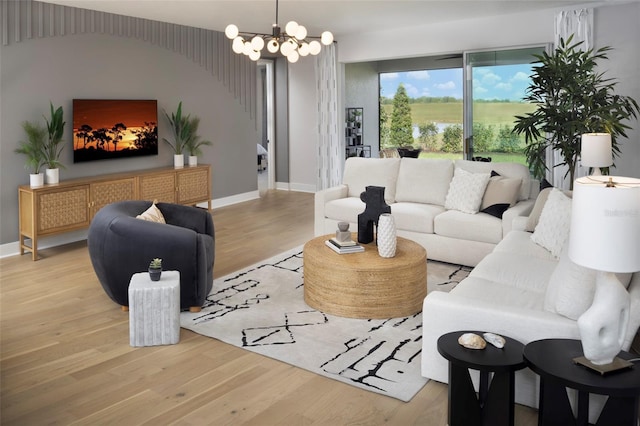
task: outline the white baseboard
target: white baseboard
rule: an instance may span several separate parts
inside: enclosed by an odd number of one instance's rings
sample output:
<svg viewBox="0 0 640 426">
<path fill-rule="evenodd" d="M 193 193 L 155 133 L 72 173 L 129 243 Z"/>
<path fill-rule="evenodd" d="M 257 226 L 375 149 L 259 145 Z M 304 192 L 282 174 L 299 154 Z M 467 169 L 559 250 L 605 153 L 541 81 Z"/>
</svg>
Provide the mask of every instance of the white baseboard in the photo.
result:
<svg viewBox="0 0 640 426">
<path fill-rule="evenodd" d="M 252 191 L 246 193 L 238 194 L 231 196 L 212 200 L 212 208 L 219 208 L 251 200 L 260 198 L 259 191 Z M 206 203 L 197 205 L 206 207 Z"/>
<path fill-rule="evenodd" d="M 38 251 L 49 248 L 67 244 L 79 241 L 86 240 L 88 231 L 87 229 L 67 232 L 63 234 L 46 237 L 38 237 Z M 19 255 L 20 250 L 19 241 L 17 241 L 0 245 L 0 258 Z M 30 250 L 27 254 L 30 258 L 31 255 Z"/>
<path fill-rule="evenodd" d="M 317 190 L 315 185 L 307 184 L 296 183 L 293 183 L 289 184 L 289 190 L 294 191 L 300 192 L 315 193 Z"/>
<path fill-rule="evenodd" d="M 280 182 L 276 182 L 276 189 L 283 190 L 301 192 L 314 193 L 318 191 L 315 185 L 299 183 Z"/>
</svg>

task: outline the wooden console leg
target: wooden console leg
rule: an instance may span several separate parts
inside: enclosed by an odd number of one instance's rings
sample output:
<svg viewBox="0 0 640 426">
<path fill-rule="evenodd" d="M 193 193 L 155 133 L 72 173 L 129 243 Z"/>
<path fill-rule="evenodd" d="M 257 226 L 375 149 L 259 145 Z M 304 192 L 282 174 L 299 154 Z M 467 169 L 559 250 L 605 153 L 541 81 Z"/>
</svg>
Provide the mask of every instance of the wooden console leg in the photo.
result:
<svg viewBox="0 0 640 426">
<path fill-rule="evenodd" d="M 129 307 L 124 305 L 122 307 L 121 305 L 121 309 L 123 312 L 127 312 L 129 311 Z"/>
<path fill-rule="evenodd" d="M 189 308 L 189 312 L 196 313 L 200 312 L 202 308 L 199 306 L 193 306 Z"/>
</svg>

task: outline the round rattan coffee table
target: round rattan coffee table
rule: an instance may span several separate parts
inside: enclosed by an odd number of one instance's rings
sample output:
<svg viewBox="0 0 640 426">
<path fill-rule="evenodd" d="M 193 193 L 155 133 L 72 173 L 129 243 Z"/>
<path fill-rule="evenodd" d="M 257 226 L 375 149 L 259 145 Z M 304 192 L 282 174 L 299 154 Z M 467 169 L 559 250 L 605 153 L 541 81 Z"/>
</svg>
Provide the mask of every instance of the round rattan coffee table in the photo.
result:
<svg viewBox="0 0 640 426">
<path fill-rule="evenodd" d="M 398 237 L 396 255 L 392 258 L 383 258 L 379 256 L 375 243 L 363 245 L 366 251 L 362 253 L 338 254 L 325 245 L 325 241 L 333 235 L 325 235 L 311 240 L 305 244 L 303 253 L 304 271 L 304 299 L 309 306 L 323 312 L 339 316 L 357 318 L 395 318 L 413 315 L 421 310 L 424 297 L 427 293 L 427 261 L 426 250 L 415 242 Z"/>
</svg>

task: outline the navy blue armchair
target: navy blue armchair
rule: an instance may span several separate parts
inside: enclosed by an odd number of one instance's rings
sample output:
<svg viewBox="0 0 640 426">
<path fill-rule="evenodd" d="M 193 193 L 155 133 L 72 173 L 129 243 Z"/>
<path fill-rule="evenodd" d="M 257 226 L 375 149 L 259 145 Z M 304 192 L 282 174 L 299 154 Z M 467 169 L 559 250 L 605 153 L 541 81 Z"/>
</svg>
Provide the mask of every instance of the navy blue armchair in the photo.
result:
<svg viewBox="0 0 640 426">
<path fill-rule="evenodd" d="M 128 287 L 132 274 L 140 272 L 146 272 L 150 261 L 154 258 L 162 258 L 163 270 L 176 270 L 180 272 L 180 285 L 181 309 L 188 309 L 195 312 L 200 310 L 213 285 L 213 269 L 215 254 L 215 240 L 213 220 L 209 212 L 200 208 L 159 202 L 157 206 L 165 218 L 166 224 L 156 223 L 135 218 L 151 206 L 151 201 L 124 201 L 107 205 L 98 211 L 90 225 L 88 235 L 88 247 L 91 261 L 100 283 L 109 297 L 124 308 L 128 307 Z"/>
</svg>

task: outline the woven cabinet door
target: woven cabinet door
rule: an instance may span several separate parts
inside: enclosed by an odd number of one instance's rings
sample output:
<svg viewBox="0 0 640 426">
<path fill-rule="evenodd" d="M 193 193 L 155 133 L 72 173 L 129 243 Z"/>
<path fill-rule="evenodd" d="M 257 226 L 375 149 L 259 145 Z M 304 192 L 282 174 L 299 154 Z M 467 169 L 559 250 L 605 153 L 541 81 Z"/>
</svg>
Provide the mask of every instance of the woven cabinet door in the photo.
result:
<svg viewBox="0 0 640 426">
<path fill-rule="evenodd" d="M 114 202 L 137 199 L 136 182 L 136 178 L 130 178 L 92 183 L 91 186 L 91 215 L 92 217 L 103 207 Z"/>
<path fill-rule="evenodd" d="M 89 185 L 80 185 L 67 188 L 63 190 L 55 190 L 39 192 L 36 199 L 37 221 L 38 234 L 42 235 L 61 231 L 84 228 L 88 226 L 90 222 L 89 207 Z"/>
<path fill-rule="evenodd" d="M 159 202 L 176 203 L 176 175 L 175 171 L 166 172 L 144 175 L 139 178 L 140 183 L 139 188 L 140 199 L 151 201 L 156 200 Z"/>
<path fill-rule="evenodd" d="M 178 193 L 177 194 L 177 202 L 180 204 L 194 204 L 200 202 L 204 202 L 210 200 L 210 169 L 207 165 L 201 167 L 189 168 L 177 171 L 176 173 Z"/>
</svg>

